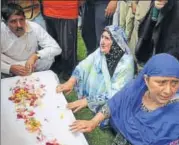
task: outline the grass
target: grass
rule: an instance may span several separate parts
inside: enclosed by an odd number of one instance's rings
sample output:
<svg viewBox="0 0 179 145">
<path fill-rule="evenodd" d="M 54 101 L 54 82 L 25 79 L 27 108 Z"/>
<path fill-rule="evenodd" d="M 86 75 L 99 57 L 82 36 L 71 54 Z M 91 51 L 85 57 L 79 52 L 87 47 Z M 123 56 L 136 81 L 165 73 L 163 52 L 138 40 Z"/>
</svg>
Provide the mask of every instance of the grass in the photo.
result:
<svg viewBox="0 0 179 145">
<path fill-rule="evenodd" d="M 77 46 L 78 47 L 77 52 L 77 58 L 79 61 L 84 59 L 86 57 L 87 53 L 85 46 L 85 45 L 81 36 L 81 33 L 79 29 L 78 33 L 78 37 Z"/>
<path fill-rule="evenodd" d="M 89 144 L 90 145 L 111 145 L 113 138 L 114 140 L 114 135 L 112 133 L 109 129 L 102 130 L 97 127 L 93 132 L 89 133 L 85 133 L 85 136 Z M 86 56 L 86 49 L 80 33 L 80 30 L 78 33 L 78 48 L 77 53 L 78 59 L 79 61 L 84 59 Z M 88 120 L 92 118 L 93 116 L 92 112 L 87 108 L 85 108 L 75 114 L 76 119 L 84 120 Z M 68 102 L 71 102 L 77 100 L 77 96 L 76 96 L 75 92 L 73 92 L 66 97 Z"/>
</svg>

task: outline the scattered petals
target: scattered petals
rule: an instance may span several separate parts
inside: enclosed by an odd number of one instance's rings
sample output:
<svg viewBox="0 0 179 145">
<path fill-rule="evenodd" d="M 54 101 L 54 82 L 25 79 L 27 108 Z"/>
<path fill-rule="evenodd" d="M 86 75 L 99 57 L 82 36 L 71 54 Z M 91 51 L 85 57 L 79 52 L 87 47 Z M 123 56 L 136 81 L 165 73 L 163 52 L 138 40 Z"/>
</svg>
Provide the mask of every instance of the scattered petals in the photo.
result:
<svg viewBox="0 0 179 145">
<path fill-rule="evenodd" d="M 44 145 L 60 145 L 62 144 L 58 143 L 57 139 L 54 139 L 50 141 L 46 141 L 46 137 L 43 133 L 41 128 L 42 126 L 40 121 L 35 118 L 35 112 L 32 110 L 36 107 L 40 107 L 42 104 L 42 99 L 45 94 L 46 90 L 45 89 L 46 86 L 45 85 L 40 83 L 40 79 L 39 78 L 29 77 L 31 78 L 23 77 L 16 82 L 14 87 L 10 88 L 10 90 L 12 93 L 12 94 L 8 99 L 14 103 L 15 103 L 15 106 L 17 115 L 17 119 L 23 120 L 26 128 L 30 133 L 35 133 L 38 135 L 36 136 L 37 142 L 44 143 Z M 64 117 L 62 113 L 60 117 L 61 119 Z M 45 117 L 44 120 L 44 121 L 49 122 Z"/>
</svg>

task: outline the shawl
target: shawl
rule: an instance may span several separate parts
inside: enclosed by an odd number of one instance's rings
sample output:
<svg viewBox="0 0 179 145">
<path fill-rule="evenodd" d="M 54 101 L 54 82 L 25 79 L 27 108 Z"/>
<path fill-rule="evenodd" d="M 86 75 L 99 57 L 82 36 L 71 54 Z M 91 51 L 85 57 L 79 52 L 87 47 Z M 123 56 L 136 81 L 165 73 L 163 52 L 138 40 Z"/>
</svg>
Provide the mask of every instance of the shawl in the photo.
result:
<svg viewBox="0 0 179 145">
<path fill-rule="evenodd" d="M 152 57 L 146 64 L 143 69 L 140 73 L 137 78 L 128 84 L 120 91 L 110 99 L 108 103 L 109 105 L 111 116 L 110 121 L 115 130 L 123 134 L 124 137 L 134 145 L 166 145 L 175 140 L 179 138 L 179 102 L 176 101 L 165 106 L 157 109 L 151 112 L 147 112 L 141 109 L 142 100 L 143 94 L 147 91 L 147 87 L 144 80 L 144 75 L 152 76 L 156 76 L 173 77 L 179 78 L 179 64 L 178 60 L 169 54 L 162 53 Z"/>
<path fill-rule="evenodd" d="M 115 41 L 121 49 L 125 52 L 122 57 L 118 62 L 113 74 L 111 78 L 107 65 L 105 54 L 101 52 L 101 49 L 99 48 L 78 64 L 72 74 L 72 77 L 76 78 L 77 82 L 74 89 L 77 94 L 79 99 L 86 97 L 88 102 L 88 106 L 90 110 L 96 113 L 102 105 L 104 105 L 108 99 L 109 99 L 118 91 L 127 83 L 133 78 L 134 74 L 134 63 L 132 55 L 129 51 L 129 48 L 126 42 L 125 35 L 124 31 L 119 27 L 115 26 L 107 26 L 108 30 L 111 32 L 112 36 L 115 40 Z"/>
</svg>

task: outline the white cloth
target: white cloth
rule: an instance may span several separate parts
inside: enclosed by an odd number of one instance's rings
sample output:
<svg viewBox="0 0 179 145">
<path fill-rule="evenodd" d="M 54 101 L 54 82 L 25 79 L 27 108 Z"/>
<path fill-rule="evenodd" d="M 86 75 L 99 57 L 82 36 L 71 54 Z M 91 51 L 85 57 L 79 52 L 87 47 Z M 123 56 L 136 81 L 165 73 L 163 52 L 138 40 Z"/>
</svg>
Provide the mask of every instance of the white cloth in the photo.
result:
<svg viewBox="0 0 179 145">
<path fill-rule="evenodd" d="M 37 72 L 32 74 L 32 76 L 27 77 L 38 77 L 41 83 L 46 85 L 46 93 L 42 100 L 42 105 L 35 108 L 34 109 L 36 119 L 40 121 L 42 125 L 42 131 L 45 136 L 50 140 L 56 138 L 60 144 L 65 145 L 88 145 L 87 141 L 82 133 L 73 133 L 69 130 L 69 126 L 75 119 L 75 118 L 71 110 L 69 110 L 65 107 L 67 103 L 66 99 L 62 93 L 58 94 L 56 92 L 56 87 L 59 82 L 56 75 L 51 71 L 46 71 L 42 72 Z M 1 145 L 45 145 L 45 143 L 37 143 L 36 134 L 34 133 L 29 133 L 25 128 L 24 121 L 16 118 L 15 104 L 11 102 L 8 98 L 13 94 L 10 90 L 10 87 L 15 85 L 13 84 L 21 77 L 17 76 L 17 77 L 6 78 L 1 80 L 1 137 Z M 63 114 L 63 118 L 59 117 Z M 47 123 L 44 118 L 49 121 Z"/>
<path fill-rule="evenodd" d="M 37 51 L 38 51 L 42 60 L 38 60 L 37 65 L 41 65 L 42 66 L 37 66 L 37 71 L 39 71 L 38 68 L 49 68 L 54 60 L 55 56 L 60 54 L 62 50 L 54 39 L 39 25 L 37 23 L 31 22 L 27 20 L 26 22 L 27 26 L 27 31 L 23 36 L 19 37 L 16 36 L 8 27 L 4 22 L 1 22 L 1 72 L 4 73 L 9 74 L 10 66 L 14 64 L 18 64 L 25 65 L 25 63 L 30 56 Z M 40 50 L 38 49 L 38 45 L 43 49 Z"/>
</svg>

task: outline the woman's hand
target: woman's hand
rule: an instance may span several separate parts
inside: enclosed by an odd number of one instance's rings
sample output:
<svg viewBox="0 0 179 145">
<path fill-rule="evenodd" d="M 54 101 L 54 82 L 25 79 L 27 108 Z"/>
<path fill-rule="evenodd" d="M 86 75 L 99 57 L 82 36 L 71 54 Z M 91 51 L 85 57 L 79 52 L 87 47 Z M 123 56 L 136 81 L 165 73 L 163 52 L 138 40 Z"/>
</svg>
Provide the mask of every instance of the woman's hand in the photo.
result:
<svg viewBox="0 0 179 145">
<path fill-rule="evenodd" d="M 67 82 L 63 84 L 59 84 L 56 88 L 56 92 L 58 93 L 63 92 L 68 95 L 69 94 L 70 94 L 73 89 L 73 85 L 71 84 L 67 81 Z"/>
<path fill-rule="evenodd" d="M 90 132 L 94 130 L 98 125 L 98 123 L 93 120 L 88 120 L 90 121 L 84 120 L 78 120 L 74 122 L 73 122 L 71 126 L 70 124 L 70 130 L 73 132 Z"/>
<path fill-rule="evenodd" d="M 99 112 L 93 117 L 94 118 L 88 121 L 86 120 L 78 120 L 72 123 L 72 125 L 70 125 L 70 130 L 73 132 L 90 132 L 96 128 L 100 122 L 102 122 L 106 117 L 103 113 Z"/>
<path fill-rule="evenodd" d="M 70 109 L 75 113 L 85 107 L 87 107 L 87 102 L 86 98 L 85 98 L 78 100 L 71 103 L 69 103 L 67 104 L 67 108 Z"/>
<path fill-rule="evenodd" d="M 56 92 L 58 93 L 63 92 L 67 95 L 72 91 L 74 86 L 76 82 L 76 78 L 72 77 L 68 80 L 68 81 L 63 84 L 59 84 L 56 88 Z"/>
</svg>

